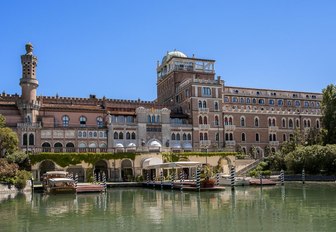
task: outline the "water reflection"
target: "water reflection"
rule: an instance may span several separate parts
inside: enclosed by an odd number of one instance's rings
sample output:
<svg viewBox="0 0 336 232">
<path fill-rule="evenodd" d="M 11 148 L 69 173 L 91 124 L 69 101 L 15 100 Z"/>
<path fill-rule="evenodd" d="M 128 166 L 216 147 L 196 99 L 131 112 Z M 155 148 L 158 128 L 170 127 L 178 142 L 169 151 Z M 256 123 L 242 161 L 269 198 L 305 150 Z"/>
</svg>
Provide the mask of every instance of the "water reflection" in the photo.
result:
<svg viewBox="0 0 336 232">
<path fill-rule="evenodd" d="M 4 231 L 59 231 L 64 230 L 79 231 L 89 231 L 93 230 L 108 231 L 112 230 L 123 231 L 146 231 L 151 230 L 174 231 L 188 231 L 192 230 L 201 231 L 235 230 L 240 231 L 300 231 L 304 230 L 308 231 L 327 230 L 336 225 L 332 218 L 336 215 L 336 194 L 335 185 L 307 184 L 303 186 L 298 184 L 287 184 L 283 186 L 277 186 L 260 188 L 256 187 L 238 187 L 234 190 L 228 189 L 221 192 L 188 192 L 134 188 L 111 189 L 105 194 L 53 195 L 46 195 L 40 194 L 26 195 L 20 194 L 16 195 L 0 194 L 0 228 Z"/>
</svg>

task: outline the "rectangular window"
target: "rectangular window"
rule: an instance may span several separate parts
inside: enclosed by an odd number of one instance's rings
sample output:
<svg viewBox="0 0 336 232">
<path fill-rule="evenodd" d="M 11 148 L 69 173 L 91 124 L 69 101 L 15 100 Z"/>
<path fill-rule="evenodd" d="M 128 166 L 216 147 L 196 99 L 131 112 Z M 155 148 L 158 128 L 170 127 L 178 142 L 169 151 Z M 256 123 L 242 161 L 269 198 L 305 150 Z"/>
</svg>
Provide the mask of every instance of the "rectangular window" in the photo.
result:
<svg viewBox="0 0 336 232">
<path fill-rule="evenodd" d="M 205 96 L 211 96 L 211 89 L 208 87 L 203 87 L 202 90 L 202 95 Z"/>
</svg>

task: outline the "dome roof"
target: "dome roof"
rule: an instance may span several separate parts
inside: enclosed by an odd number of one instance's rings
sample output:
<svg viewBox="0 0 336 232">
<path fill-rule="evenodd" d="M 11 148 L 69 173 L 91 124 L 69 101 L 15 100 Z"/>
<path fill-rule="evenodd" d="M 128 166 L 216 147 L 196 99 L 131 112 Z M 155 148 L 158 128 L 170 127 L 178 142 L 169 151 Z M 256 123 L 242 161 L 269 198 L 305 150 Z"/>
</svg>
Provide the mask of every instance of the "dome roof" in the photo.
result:
<svg viewBox="0 0 336 232">
<path fill-rule="evenodd" d="M 173 50 L 175 51 L 168 52 L 167 55 L 164 56 L 162 60 L 162 63 L 164 63 L 164 62 L 172 57 L 178 57 L 187 58 L 187 56 L 183 53 L 181 51 Z"/>
</svg>

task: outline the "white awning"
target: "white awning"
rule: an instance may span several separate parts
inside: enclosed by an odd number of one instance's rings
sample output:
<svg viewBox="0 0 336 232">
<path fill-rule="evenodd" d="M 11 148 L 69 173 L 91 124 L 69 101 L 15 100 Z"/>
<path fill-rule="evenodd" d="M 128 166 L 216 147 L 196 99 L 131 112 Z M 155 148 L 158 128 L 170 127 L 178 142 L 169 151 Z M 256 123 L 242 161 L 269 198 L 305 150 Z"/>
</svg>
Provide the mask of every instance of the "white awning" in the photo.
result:
<svg viewBox="0 0 336 232">
<path fill-rule="evenodd" d="M 124 144 L 118 143 L 114 146 L 117 148 L 123 148 L 124 146 L 122 145 Z"/>
<path fill-rule="evenodd" d="M 154 169 L 161 168 L 165 169 L 178 168 L 185 168 L 196 167 L 202 164 L 203 163 L 191 161 L 179 161 L 179 162 L 161 163 L 156 164 L 147 166 L 147 169 Z"/>
<path fill-rule="evenodd" d="M 130 145 L 129 143 L 127 147 L 131 148 L 129 147 L 135 147 L 137 146 L 133 143 L 130 143 Z"/>
<path fill-rule="evenodd" d="M 148 166 L 152 166 L 155 165 L 160 164 L 162 163 L 162 159 L 154 157 L 155 158 L 148 158 L 144 160 L 142 164 L 142 168 L 147 169 L 148 169 Z"/>
<path fill-rule="evenodd" d="M 161 144 L 160 143 L 156 141 L 152 141 L 150 144 L 151 147 L 161 147 Z"/>
</svg>

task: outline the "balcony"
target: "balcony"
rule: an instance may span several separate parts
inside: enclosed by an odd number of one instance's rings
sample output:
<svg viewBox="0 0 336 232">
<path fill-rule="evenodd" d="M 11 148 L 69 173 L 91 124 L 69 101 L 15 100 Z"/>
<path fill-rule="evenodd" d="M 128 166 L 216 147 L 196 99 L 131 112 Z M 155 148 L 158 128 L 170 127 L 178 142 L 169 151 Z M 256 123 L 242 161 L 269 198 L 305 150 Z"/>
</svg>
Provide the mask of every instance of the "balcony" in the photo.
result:
<svg viewBox="0 0 336 232">
<path fill-rule="evenodd" d="M 278 126 L 269 126 L 268 128 L 269 132 L 274 132 L 278 131 Z"/>
<path fill-rule="evenodd" d="M 201 140 L 200 143 L 200 147 L 207 147 L 211 145 L 211 141 L 209 140 Z"/>
<path fill-rule="evenodd" d="M 17 128 L 22 128 L 20 129 L 25 128 L 31 128 L 35 129 L 42 128 L 41 124 L 40 122 L 32 123 L 27 122 L 25 123 L 17 123 Z"/>
<path fill-rule="evenodd" d="M 224 127 L 225 131 L 234 131 L 236 127 L 234 126 L 236 125 L 225 125 Z"/>
<path fill-rule="evenodd" d="M 210 128 L 210 125 L 208 124 L 200 124 L 199 127 L 199 129 L 204 130 L 206 130 Z"/>
<path fill-rule="evenodd" d="M 233 141 L 225 141 L 225 145 L 228 146 L 235 146 L 236 145 L 236 141 L 232 140 Z"/>
<path fill-rule="evenodd" d="M 270 141 L 269 144 L 271 146 L 279 146 L 279 141 Z"/>
<path fill-rule="evenodd" d="M 199 112 L 202 113 L 209 113 L 209 108 L 199 108 Z"/>
</svg>

